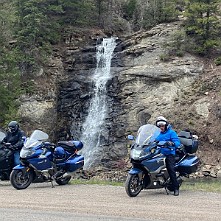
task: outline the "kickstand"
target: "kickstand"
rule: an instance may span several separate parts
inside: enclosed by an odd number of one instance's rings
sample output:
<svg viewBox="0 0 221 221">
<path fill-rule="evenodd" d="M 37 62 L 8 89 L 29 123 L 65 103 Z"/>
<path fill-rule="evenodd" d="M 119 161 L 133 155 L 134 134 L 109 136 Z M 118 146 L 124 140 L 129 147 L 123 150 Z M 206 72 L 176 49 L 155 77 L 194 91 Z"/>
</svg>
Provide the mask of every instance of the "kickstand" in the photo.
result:
<svg viewBox="0 0 221 221">
<path fill-rule="evenodd" d="M 51 187 L 54 188 L 55 187 L 53 183 L 53 180 L 49 181 L 51 182 Z"/>
<path fill-rule="evenodd" d="M 165 187 L 166 194 L 169 195 L 169 192 L 167 188 Z"/>
</svg>

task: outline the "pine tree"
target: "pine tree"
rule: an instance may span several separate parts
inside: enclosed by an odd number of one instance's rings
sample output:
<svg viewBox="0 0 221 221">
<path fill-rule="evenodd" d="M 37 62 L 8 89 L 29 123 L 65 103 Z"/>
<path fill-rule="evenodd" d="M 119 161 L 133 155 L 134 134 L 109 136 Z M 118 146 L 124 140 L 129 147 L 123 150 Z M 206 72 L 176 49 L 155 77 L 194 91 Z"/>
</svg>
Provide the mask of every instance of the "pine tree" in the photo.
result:
<svg viewBox="0 0 221 221">
<path fill-rule="evenodd" d="M 15 41 L 13 41 L 12 25 L 15 19 L 14 10 L 13 6 L 10 2 L 6 1 L 0 3 L 0 96 L 0 125 L 3 126 L 8 120 L 15 119 L 17 111 L 17 104 L 16 100 L 21 92 L 20 81 L 20 75 L 19 71 L 17 67 L 17 59 L 18 55 L 16 50 L 14 46 Z"/>
<path fill-rule="evenodd" d="M 198 53 L 199 54 L 204 55 L 208 54 L 209 51 L 216 46 L 218 46 L 220 42 L 219 37 L 220 39 L 220 22 L 218 18 L 219 12 L 219 6 L 220 0 L 186 0 L 187 4 L 186 15 L 187 19 L 185 23 L 185 28 L 187 35 L 189 35 L 193 40 L 192 50 Z"/>
</svg>

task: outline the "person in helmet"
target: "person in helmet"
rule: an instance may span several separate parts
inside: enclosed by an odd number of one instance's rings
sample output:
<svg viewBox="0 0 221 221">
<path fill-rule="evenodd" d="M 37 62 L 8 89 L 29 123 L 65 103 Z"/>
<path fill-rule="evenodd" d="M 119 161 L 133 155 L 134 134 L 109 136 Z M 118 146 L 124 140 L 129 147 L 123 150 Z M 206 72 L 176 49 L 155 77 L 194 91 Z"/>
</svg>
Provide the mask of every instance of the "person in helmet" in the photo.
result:
<svg viewBox="0 0 221 221">
<path fill-rule="evenodd" d="M 19 161 L 20 155 L 20 151 L 23 146 L 24 142 L 25 133 L 19 127 L 19 123 L 18 125 L 17 121 L 11 121 L 8 125 L 8 130 L 6 136 L 2 141 L 1 143 L 10 143 L 10 145 L 8 148 L 12 150 L 14 155 L 14 165 L 17 165 L 21 162 Z"/>
<path fill-rule="evenodd" d="M 159 116 L 156 121 L 156 126 L 160 128 L 161 132 L 160 133 L 156 139 L 156 141 L 166 141 L 166 142 L 169 147 L 170 148 L 161 148 L 161 153 L 165 155 L 166 156 L 166 160 L 165 160 L 168 173 L 169 173 L 170 179 L 172 183 L 174 191 L 174 195 L 177 196 L 179 195 L 179 184 L 177 180 L 175 169 L 175 152 L 176 148 L 180 146 L 181 144 L 177 134 L 172 128 L 165 117 L 161 116 Z"/>
</svg>

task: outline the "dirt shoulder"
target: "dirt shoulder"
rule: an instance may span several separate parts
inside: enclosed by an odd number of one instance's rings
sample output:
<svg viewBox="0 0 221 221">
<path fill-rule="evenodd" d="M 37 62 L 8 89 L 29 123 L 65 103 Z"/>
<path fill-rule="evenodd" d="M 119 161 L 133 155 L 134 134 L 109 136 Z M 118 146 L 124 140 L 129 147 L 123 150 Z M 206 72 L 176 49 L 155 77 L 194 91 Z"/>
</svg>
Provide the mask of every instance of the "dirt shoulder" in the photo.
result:
<svg viewBox="0 0 221 221">
<path fill-rule="evenodd" d="M 212 221 L 220 220 L 221 212 L 221 194 L 216 193 L 185 191 L 180 190 L 180 196 L 176 197 L 172 195 L 167 195 L 163 189 L 157 190 L 146 190 L 141 192 L 137 197 L 133 198 L 128 197 L 123 187 L 94 185 L 71 185 L 50 187 L 50 183 L 36 184 L 32 184 L 28 189 L 19 191 L 15 190 L 9 183 L 5 182 L 0 184 L 0 196 L 1 194 L 0 208 L 21 209 L 27 209 L 44 212 L 45 211 L 50 211 L 74 213 L 100 216 L 106 216 L 127 218 L 142 219 L 148 218 L 152 220 L 177 221 L 177 220 Z"/>
</svg>

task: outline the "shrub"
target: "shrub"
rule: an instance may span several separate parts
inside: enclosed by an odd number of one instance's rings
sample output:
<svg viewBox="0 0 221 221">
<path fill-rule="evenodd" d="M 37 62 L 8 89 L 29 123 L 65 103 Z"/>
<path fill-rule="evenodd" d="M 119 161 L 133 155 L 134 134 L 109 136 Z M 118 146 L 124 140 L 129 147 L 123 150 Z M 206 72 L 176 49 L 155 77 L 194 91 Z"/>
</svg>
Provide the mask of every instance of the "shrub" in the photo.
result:
<svg viewBox="0 0 221 221">
<path fill-rule="evenodd" d="M 217 66 L 221 65 L 221 56 L 217 57 L 214 61 L 214 62 Z"/>
</svg>

